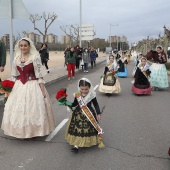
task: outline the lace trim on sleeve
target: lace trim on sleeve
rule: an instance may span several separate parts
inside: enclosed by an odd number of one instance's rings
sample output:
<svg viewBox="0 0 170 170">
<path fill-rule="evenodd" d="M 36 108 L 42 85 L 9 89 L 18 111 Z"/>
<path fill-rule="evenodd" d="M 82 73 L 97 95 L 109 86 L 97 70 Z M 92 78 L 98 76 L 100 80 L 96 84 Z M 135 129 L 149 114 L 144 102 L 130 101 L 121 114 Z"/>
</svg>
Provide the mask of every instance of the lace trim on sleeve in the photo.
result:
<svg viewBox="0 0 170 170">
<path fill-rule="evenodd" d="M 38 79 L 42 78 L 47 74 L 47 70 L 45 68 L 42 64 L 41 61 L 40 56 L 36 56 L 33 58 L 33 62 L 36 79 L 37 77 Z"/>
</svg>

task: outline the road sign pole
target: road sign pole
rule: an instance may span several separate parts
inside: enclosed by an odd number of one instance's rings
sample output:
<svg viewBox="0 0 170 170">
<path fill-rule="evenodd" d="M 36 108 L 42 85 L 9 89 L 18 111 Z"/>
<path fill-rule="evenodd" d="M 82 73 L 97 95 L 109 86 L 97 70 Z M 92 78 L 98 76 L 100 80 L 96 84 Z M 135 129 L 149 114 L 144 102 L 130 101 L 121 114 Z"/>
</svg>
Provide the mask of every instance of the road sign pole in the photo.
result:
<svg viewBox="0 0 170 170">
<path fill-rule="evenodd" d="M 12 17 L 13 10 L 12 12 L 13 9 L 12 4 L 12 0 L 10 0 L 9 2 L 10 4 L 9 3 L 10 8 L 9 13 L 10 18 L 9 16 L 10 26 L 10 66 L 12 70 L 13 56 L 13 21 L 12 23 L 13 15 Z"/>
<path fill-rule="evenodd" d="M 80 0 L 80 25 L 79 32 L 80 30 L 79 35 L 79 45 L 81 48 L 82 44 L 82 0 Z"/>
<path fill-rule="evenodd" d="M 10 44 L 10 65 L 12 69 L 13 58 L 14 54 L 13 43 L 13 19 L 20 18 L 29 18 L 30 15 L 27 10 L 22 1 L 23 0 L 0 0 L 0 18 L 9 18 L 9 22 L 10 26 L 9 24 L 10 31 L 9 29 L 10 34 L 9 32 Z M 21 9 L 23 10 L 20 10 Z"/>
</svg>

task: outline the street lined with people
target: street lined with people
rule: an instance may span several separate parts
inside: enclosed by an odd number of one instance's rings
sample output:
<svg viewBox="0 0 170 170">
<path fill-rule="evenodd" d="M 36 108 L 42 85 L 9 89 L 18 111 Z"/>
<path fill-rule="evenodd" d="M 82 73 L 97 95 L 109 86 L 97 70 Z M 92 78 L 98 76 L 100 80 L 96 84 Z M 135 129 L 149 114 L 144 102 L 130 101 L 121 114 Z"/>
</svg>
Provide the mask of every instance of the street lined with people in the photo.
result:
<svg viewBox="0 0 170 170">
<path fill-rule="evenodd" d="M 170 30 L 168 26 L 168 7 L 160 0 L 155 3 L 144 0 L 139 9 L 137 3 L 127 2 L 124 6 L 121 1 L 109 2 L 80 1 L 75 3 L 68 1 L 57 1 L 45 2 L 18 0 L 17 2 L 0 0 L 0 18 L 2 22 L 0 34 L 0 81 L 0 170 L 170 170 L 170 117 L 169 110 L 170 92 L 169 88 L 170 82 Z M 7 26 L 6 17 L 9 21 Z"/>
<path fill-rule="evenodd" d="M 69 169 L 79 169 L 80 161 L 82 168 L 86 167 L 92 169 L 111 169 L 115 168 L 126 169 L 143 169 L 143 167 L 148 167 L 145 169 L 169 169 L 169 158 L 167 153 L 169 137 L 165 131 L 169 131 L 169 114 L 168 110 L 169 92 L 168 90 L 153 91 L 152 96 L 141 97 L 134 95 L 131 91 L 131 81 L 133 77 L 129 74 L 127 78 L 119 78 L 122 90 L 120 94 L 113 94 L 109 97 L 104 94 L 99 92 L 98 89 L 100 78 L 103 73 L 104 68 L 106 64 L 106 57 L 101 57 L 105 60 L 99 64 L 95 71 L 94 68 L 86 77 L 91 80 L 94 87 L 102 115 L 100 124 L 104 132 L 103 137 L 104 149 L 98 149 L 97 147 L 87 148 L 80 148 L 75 161 L 75 155 L 70 152 L 71 147 L 66 143 L 64 134 L 71 112 L 67 111 L 66 107 L 62 106 L 58 106 L 55 96 L 58 90 L 63 87 L 67 87 L 68 101 L 73 101 L 74 97 L 73 94 L 77 89 L 77 83 L 84 76 L 84 72 L 79 72 L 73 81 L 67 81 L 67 71 L 66 76 L 54 83 L 48 85 L 47 88 L 53 108 L 56 127 L 52 133 L 48 136 L 25 140 L 20 140 L 13 138 L 4 135 L 2 131 L 0 132 L 1 148 L 1 152 L 4 156 L 4 160 L 10 153 L 11 157 L 7 159 L 12 163 L 8 164 L 2 164 L 6 169 L 10 169 L 11 164 L 15 170 L 21 167 L 21 169 Z M 133 61 L 128 65 L 129 73 L 133 71 Z M 0 106 L 1 114 L 3 111 L 3 106 Z M 23 152 L 28 154 L 20 156 Z M 17 149 L 19 144 L 21 149 Z M 11 153 L 11 148 L 15 151 Z M 66 162 L 63 164 L 63 159 Z M 122 165 L 122 159 L 124 163 Z"/>
</svg>

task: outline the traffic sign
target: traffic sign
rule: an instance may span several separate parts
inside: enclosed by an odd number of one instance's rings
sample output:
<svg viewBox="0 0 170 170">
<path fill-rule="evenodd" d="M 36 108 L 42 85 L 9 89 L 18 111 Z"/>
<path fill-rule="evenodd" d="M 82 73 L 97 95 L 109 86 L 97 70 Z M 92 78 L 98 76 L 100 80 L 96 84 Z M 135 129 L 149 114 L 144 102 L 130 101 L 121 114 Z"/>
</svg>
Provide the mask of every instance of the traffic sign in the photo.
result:
<svg viewBox="0 0 170 170">
<path fill-rule="evenodd" d="M 90 24 L 85 24 L 81 26 L 81 39 L 87 41 L 93 40 L 94 38 L 94 26 Z"/>
</svg>

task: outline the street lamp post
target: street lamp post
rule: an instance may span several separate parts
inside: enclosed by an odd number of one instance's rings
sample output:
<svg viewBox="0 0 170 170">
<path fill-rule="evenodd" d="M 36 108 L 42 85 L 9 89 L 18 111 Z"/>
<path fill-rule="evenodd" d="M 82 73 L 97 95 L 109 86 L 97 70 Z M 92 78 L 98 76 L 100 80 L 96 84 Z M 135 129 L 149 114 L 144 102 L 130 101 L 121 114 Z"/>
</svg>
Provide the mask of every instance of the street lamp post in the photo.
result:
<svg viewBox="0 0 170 170">
<path fill-rule="evenodd" d="M 14 51 L 13 46 L 13 24 L 12 20 L 13 18 L 12 7 L 13 9 L 12 4 L 12 0 L 9 1 L 10 5 L 9 4 L 10 8 L 9 12 L 10 20 L 10 65 L 12 70 L 12 63 L 14 54 L 13 49 Z"/>
<path fill-rule="evenodd" d="M 81 48 L 82 44 L 82 0 L 80 0 L 80 21 L 79 34 L 79 45 Z"/>
<path fill-rule="evenodd" d="M 111 27 L 114 26 L 118 26 L 118 24 L 112 25 L 114 24 L 110 24 L 110 39 L 109 37 L 110 43 L 110 48 L 111 46 Z"/>
</svg>

